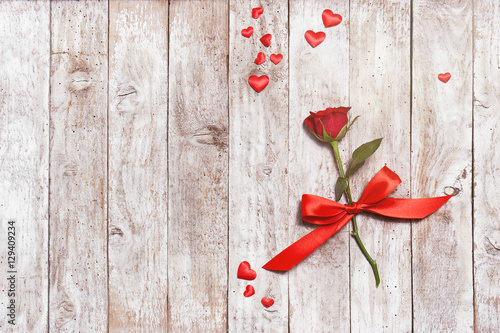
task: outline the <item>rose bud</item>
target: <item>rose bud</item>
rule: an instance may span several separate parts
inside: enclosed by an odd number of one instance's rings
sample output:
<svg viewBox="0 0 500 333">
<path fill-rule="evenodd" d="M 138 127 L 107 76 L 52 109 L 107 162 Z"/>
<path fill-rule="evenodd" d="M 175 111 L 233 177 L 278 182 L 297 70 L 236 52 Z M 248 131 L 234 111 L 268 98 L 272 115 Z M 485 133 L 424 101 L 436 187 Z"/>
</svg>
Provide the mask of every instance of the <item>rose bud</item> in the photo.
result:
<svg viewBox="0 0 500 333">
<path fill-rule="evenodd" d="M 350 109 L 350 107 L 339 107 L 337 108 L 327 108 L 326 110 L 315 112 L 310 112 L 310 116 L 305 119 L 304 122 L 318 139 L 325 142 L 340 141 L 347 131 L 347 126 L 348 120 L 347 113 Z"/>
</svg>

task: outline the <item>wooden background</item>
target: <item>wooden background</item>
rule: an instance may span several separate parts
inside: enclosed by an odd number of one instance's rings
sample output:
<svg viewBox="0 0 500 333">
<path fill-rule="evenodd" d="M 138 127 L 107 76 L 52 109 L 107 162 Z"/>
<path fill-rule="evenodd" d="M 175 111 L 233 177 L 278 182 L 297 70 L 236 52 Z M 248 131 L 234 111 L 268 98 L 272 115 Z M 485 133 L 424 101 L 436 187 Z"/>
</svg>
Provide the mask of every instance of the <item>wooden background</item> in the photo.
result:
<svg viewBox="0 0 500 333">
<path fill-rule="evenodd" d="M 244 1 L 5 1 L 0 1 L 0 292 L 0 330 L 4 332 L 405 332 L 500 332 L 500 221 L 499 217 L 500 155 L 497 148 L 500 135 L 500 0 L 407 0 L 389 1 L 336 0 Z M 352 180 L 356 199 L 374 174 L 386 164 L 404 180 L 393 196 L 414 198 L 457 194 L 433 216 L 418 222 L 402 222 L 364 214 L 359 217 L 360 234 L 368 250 L 378 262 L 382 283 L 377 289 L 368 264 L 346 228 L 288 273 L 269 272 L 259 268 L 275 254 L 314 228 L 300 220 L 300 196 L 306 192 L 332 198 L 337 171 L 329 147 L 314 140 L 301 123 L 308 113 L 339 105 L 352 106 L 351 115 L 362 116 L 340 146 L 345 157 L 363 142 L 384 136 L 381 147 Z M 7 220 L 16 220 L 17 288 L 16 327 L 7 323 Z M 242 296 L 248 282 L 236 278 L 237 266 L 245 259 L 257 270 L 254 297 Z M 344 16 L 341 25 L 325 29 L 320 14 L 328 8 Z M 246 81 L 252 75 L 268 74 L 271 81 L 265 90 L 257 94 Z M 326 40 L 314 49 L 304 40 L 305 30 L 326 31 Z M 257 65 L 253 62 L 258 52 L 284 54 L 283 62 Z M 271 47 L 265 48 L 258 39 L 267 32 L 273 34 Z M 257 21 L 250 16 L 252 7 L 263 6 L 264 12 Z M 276 303 L 267 310 L 260 302 L 261 297 L 273 297 Z M 250 25 L 256 30 L 250 39 L 242 37 L 240 31 Z M 436 77 L 450 71 L 452 79 L 444 85 Z"/>
</svg>

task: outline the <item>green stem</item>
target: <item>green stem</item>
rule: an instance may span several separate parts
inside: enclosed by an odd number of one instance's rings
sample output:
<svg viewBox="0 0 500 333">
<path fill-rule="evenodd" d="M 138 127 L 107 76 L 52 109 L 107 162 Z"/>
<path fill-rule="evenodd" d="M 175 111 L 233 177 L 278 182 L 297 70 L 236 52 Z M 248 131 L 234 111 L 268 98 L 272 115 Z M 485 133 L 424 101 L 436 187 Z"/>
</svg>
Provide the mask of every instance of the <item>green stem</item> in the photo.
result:
<svg viewBox="0 0 500 333">
<path fill-rule="evenodd" d="M 359 236 L 356 220 L 356 216 L 353 216 L 352 221 L 353 229 L 352 236 L 356 239 L 357 243 L 365 257 L 370 264 L 374 273 L 376 282 L 376 287 L 378 287 L 380 283 L 380 279 L 376 262 L 377 261 L 373 260 L 367 251 Z M 338 145 L 338 141 L 332 141 L 331 143 L 337 162 L 340 173 L 343 179 L 345 175 L 339 152 Z M 346 180 L 347 184 L 345 194 L 348 204 L 352 205 L 353 203 L 348 180 Z"/>
<path fill-rule="evenodd" d="M 380 279 L 379 275 L 376 261 L 371 258 L 360 238 L 359 235 L 356 222 L 356 216 L 354 216 L 352 220 L 353 227 L 353 231 L 352 234 L 356 240 L 358 244 L 358 245 L 365 256 L 365 257 L 370 264 L 374 273 L 376 282 L 376 287 L 378 287 L 380 283 Z"/>
<path fill-rule="evenodd" d="M 338 143 L 338 141 L 332 141 L 331 144 L 333 148 L 334 152 L 337 162 L 340 173 L 343 179 L 344 177 L 345 179 L 345 175 L 342 163 L 339 152 Z"/>
</svg>

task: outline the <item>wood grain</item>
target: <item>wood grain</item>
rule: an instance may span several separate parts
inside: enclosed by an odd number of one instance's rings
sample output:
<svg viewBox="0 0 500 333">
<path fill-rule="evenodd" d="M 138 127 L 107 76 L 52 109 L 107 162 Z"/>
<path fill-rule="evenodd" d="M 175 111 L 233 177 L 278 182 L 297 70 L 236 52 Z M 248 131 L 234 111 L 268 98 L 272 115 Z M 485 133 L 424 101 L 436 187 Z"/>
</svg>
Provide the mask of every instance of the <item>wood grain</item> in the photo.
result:
<svg viewBox="0 0 500 333">
<path fill-rule="evenodd" d="M 259 268 L 288 244 L 287 229 L 291 223 L 288 212 L 288 186 L 287 182 L 288 148 L 288 3 L 280 1 L 251 2 L 240 0 L 230 1 L 229 110 L 230 123 L 229 132 L 230 155 L 229 166 L 229 205 L 230 209 L 229 230 L 229 286 L 228 295 L 229 331 L 234 332 L 285 332 L 288 328 L 288 275 L 264 270 Z M 236 278 L 238 266 L 243 261 L 248 261 L 257 272 L 257 278 L 250 282 Z M 259 93 L 253 90 L 248 83 L 249 75 L 269 75 L 269 85 Z M 277 66 L 268 60 L 271 53 L 283 53 L 283 59 Z M 248 299 L 243 294 L 247 283 L 255 286 L 256 294 Z M 267 33 L 272 34 L 271 46 L 267 48 L 258 40 Z M 261 6 L 265 12 L 257 19 L 252 19 L 251 8 Z M 254 60 L 259 52 L 264 52 L 267 60 L 263 65 L 255 65 Z M 263 297 L 274 298 L 275 304 L 267 309 L 260 303 Z M 251 38 L 241 36 L 241 29 L 253 26 L 254 32 Z"/>
<path fill-rule="evenodd" d="M 15 2 L 0 2 L 0 188 L 0 242 L 2 249 L 0 253 L 0 277 L 2 288 L 0 295 L 0 303 L 2 310 L 0 317 L 0 332 L 21 332 L 46 331 L 48 314 L 48 239 L 49 125 L 50 21 L 50 5 L 48 1 L 27 3 Z M 8 248 L 14 244 L 14 269 L 9 268 Z M 15 318 L 7 317 L 9 302 L 15 300 Z M 15 221 L 14 242 L 8 243 L 11 229 L 8 221 Z M 6 279 L 15 274 L 15 288 L 11 289 L 11 283 Z M 7 271 L 17 271 L 12 275 Z M 14 326 L 8 322 L 13 319 Z"/>
<path fill-rule="evenodd" d="M 412 142 L 412 197 L 426 197 L 457 193 L 445 206 L 429 217 L 413 224 L 413 285 L 414 329 L 418 331 L 440 331 L 469 332 L 473 330 L 472 221 L 471 201 L 472 137 L 472 9 L 470 1 L 413 1 L 413 73 Z M 438 73 L 451 72 L 452 78 L 445 84 L 437 79 Z"/>
<path fill-rule="evenodd" d="M 228 2 L 223 0 L 207 2 L 198 1 L 188 2 L 172 2 L 170 6 L 169 83 L 169 194 L 168 291 L 169 331 L 174 332 L 227 332 L 227 271 L 228 249 L 228 86 L 227 82 L 228 28 Z"/>
<path fill-rule="evenodd" d="M 498 205 L 498 190 L 500 186 L 500 155 L 497 151 L 497 144 L 500 140 L 499 118 L 500 114 L 500 1 L 474 1 L 474 202 L 474 254 L 475 332 L 500 332 L 500 209 Z"/>
<path fill-rule="evenodd" d="M 52 36 L 51 81 L 50 188 L 50 308 L 49 329 L 56 331 L 106 331 L 108 318 L 107 257 L 107 75 L 108 22 L 107 2 L 88 1 L 83 3 L 63 1 L 54 1 L 51 5 L 51 32 Z"/>
<path fill-rule="evenodd" d="M 167 330 L 167 242 L 167 150 L 168 6 L 168 2 L 134 1 L 110 1 L 109 80 L 109 220 L 109 330 L 118 332 L 131 331 L 161 332 Z"/>
<path fill-rule="evenodd" d="M 394 0 L 382 1 L 338 0 L 94 1 L 0 1 L 0 248 L 1 306 L 7 307 L 7 220 L 16 219 L 17 283 L 17 315 L 15 328 L 0 315 L 0 331 L 143 332 L 394 332 L 500 332 L 500 211 L 496 202 L 500 156 L 496 151 L 498 135 L 500 64 L 500 0 Z M 385 137 L 380 148 L 352 179 L 354 199 L 358 198 L 368 181 L 386 163 L 403 181 L 393 196 L 414 198 L 456 194 L 442 209 L 424 220 L 404 223 L 364 214 L 357 218 L 362 240 L 379 265 L 382 282 L 377 290 L 370 267 L 346 227 L 286 275 L 260 269 L 275 254 L 315 228 L 302 221 L 299 207 L 302 193 L 311 193 L 333 199 L 337 172 L 330 146 L 319 143 L 302 124 L 308 113 L 339 105 L 352 107 L 351 116 L 362 115 L 340 147 L 345 163 L 356 146 L 377 137 Z M 236 279 L 238 264 L 247 259 L 258 274 L 252 282 Z M 344 18 L 340 25 L 325 29 L 320 16 L 327 7 Z M 248 85 L 248 76 L 268 74 L 270 85 L 258 94 Z M 303 36 L 308 29 L 327 32 L 325 42 L 312 49 Z M 253 284 L 257 293 L 248 299 L 243 296 L 246 284 Z M 258 39 L 267 32 L 273 35 L 270 47 L 265 47 Z M 274 297 L 276 303 L 267 310 L 261 303 L 261 297 Z M 259 51 L 266 55 L 266 62 L 259 66 L 253 62 Z M 268 56 L 280 52 L 284 59 L 275 66 Z M 257 20 L 250 15 L 255 6 L 265 10 Z M 437 75 L 450 71 L 450 82 L 439 82 Z M 240 34 L 250 25 L 255 31 L 249 39 Z"/>
<path fill-rule="evenodd" d="M 316 227 L 302 221 L 300 207 L 302 194 L 310 193 L 334 199 L 334 187 L 338 173 L 330 145 L 319 142 L 302 123 L 311 111 L 323 110 L 327 107 L 349 106 L 349 1 L 290 1 L 290 67 L 289 164 L 289 202 L 290 208 L 289 225 L 290 243 L 305 235 Z M 350 331 L 349 282 L 349 226 L 347 226 L 289 272 L 290 332 L 346 332 Z M 328 8 L 343 16 L 342 24 L 325 29 L 321 17 L 323 10 Z M 314 48 L 306 41 L 304 34 L 306 30 L 323 31 L 328 35 L 323 43 Z M 341 149 L 348 150 L 348 145 L 341 144 Z"/>
<path fill-rule="evenodd" d="M 369 7 L 364 1 L 351 1 L 350 12 L 351 16 L 350 41 L 351 67 L 350 91 L 352 110 L 352 116 L 361 115 L 349 135 L 351 152 L 364 143 L 380 137 L 384 138 L 378 150 L 366 162 L 360 171 L 351 178 L 354 200 L 358 200 L 366 185 L 381 168 L 385 165 L 398 174 L 402 182 L 390 196 L 409 199 L 410 180 L 410 17 L 410 1 L 373 1 Z M 355 240 L 351 239 L 351 328 L 353 332 L 384 331 L 410 332 L 412 328 L 411 285 L 411 240 L 410 225 L 408 221 L 396 220 L 368 214 L 360 214 L 357 219 L 360 236 L 367 250 L 378 265 L 381 282 L 377 289 L 371 267 L 364 256 Z"/>
</svg>

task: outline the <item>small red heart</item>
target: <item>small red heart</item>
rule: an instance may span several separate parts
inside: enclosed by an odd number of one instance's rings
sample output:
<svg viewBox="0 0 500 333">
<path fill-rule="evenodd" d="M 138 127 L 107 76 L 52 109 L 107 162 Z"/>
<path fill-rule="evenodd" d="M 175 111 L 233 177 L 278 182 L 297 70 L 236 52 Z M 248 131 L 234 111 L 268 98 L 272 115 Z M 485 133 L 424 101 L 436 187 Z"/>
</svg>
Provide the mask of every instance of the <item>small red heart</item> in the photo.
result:
<svg viewBox="0 0 500 333">
<path fill-rule="evenodd" d="M 251 75 L 253 76 L 250 76 L 248 81 L 249 81 L 250 86 L 258 92 L 260 92 L 267 86 L 269 82 L 269 78 L 267 75 L 263 75 L 259 77 L 255 75 Z M 244 261 L 242 264 L 245 263 Z M 241 263 L 240 266 L 241 268 Z"/>
<path fill-rule="evenodd" d="M 268 34 L 264 35 L 264 36 L 260 38 L 260 40 L 264 46 L 269 47 L 271 44 L 271 40 L 272 36 L 271 34 Z"/>
<path fill-rule="evenodd" d="M 237 277 L 240 279 L 250 280 L 254 280 L 256 277 L 256 272 L 250 268 L 250 264 L 248 262 L 244 261 L 242 262 L 241 262 L 238 268 Z M 262 89 L 260 90 L 264 89 L 265 85 L 267 85 L 267 82 Z M 254 89 L 258 90 L 255 88 L 254 88 Z"/>
<path fill-rule="evenodd" d="M 442 74 L 442 73 L 438 75 L 438 79 L 443 82 L 446 83 L 448 82 L 451 77 L 451 74 L 447 72 L 447 73 Z"/>
<path fill-rule="evenodd" d="M 261 301 L 263 305 L 267 308 L 271 307 L 274 303 L 274 300 L 271 298 L 267 298 L 263 297 Z"/>
<path fill-rule="evenodd" d="M 261 14 L 263 13 L 263 8 L 259 7 L 257 7 L 252 9 L 252 17 L 255 19 L 257 19 L 260 15 Z"/>
<path fill-rule="evenodd" d="M 312 47 L 315 47 L 323 42 L 326 36 L 326 34 L 325 33 L 320 31 L 320 32 L 315 33 L 315 32 L 311 30 L 307 30 L 309 31 L 306 31 L 305 36 L 306 39 Z"/>
<path fill-rule="evenodd" d="M 246 29 L 242 29 L 241 34 L 245 37 L 249 38 L 253 33 L 254 30 L 253 27 L 250 26 Z"/>
<path fill-rule="evenodd" d="M 283 59 L 283 55 L 281 54 L 272 54 L 270 55 L 270 59 L 274 64 L 278 64 Z"/>
<path fill-rule="evenodd" d="M 248 285 L 247 284 L 246 289 L 243 294 L 245 297 L 249 297 L 255 294 L 255 291 L 253 286 L 252 285 Z"/>
<path fill-rule="evenodd" d="M 263 52 L 259 52 L 256 59 L 255 58 L 255 62 L 258 66 L 259 65 L 265 62 L 265 56 Z"/>
<path fill-rule="evenodd" d="M 342 21 L 342 16 L 339 14 L 335 14 L 329 9 L 327 9 L 323 11 L 322 15 L 322 19 L 325 26 L 326 27 L 332 27 L 337 25 L 341 23 Z"/>
</svg>

